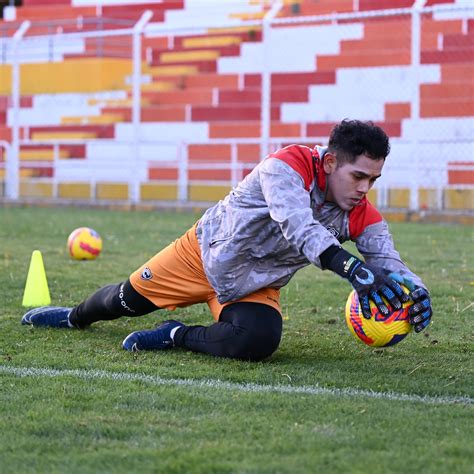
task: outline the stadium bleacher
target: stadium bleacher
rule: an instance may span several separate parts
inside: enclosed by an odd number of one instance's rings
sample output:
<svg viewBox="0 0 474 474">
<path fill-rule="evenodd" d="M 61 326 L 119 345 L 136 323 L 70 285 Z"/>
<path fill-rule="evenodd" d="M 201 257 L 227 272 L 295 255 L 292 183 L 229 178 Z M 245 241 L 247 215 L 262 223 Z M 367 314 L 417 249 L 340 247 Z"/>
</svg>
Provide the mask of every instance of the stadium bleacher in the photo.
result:
<svg viewBox="0 0 474 474">
<path fill-rule="evenodd" d="M 51 197 L 57 191 L 47 179 L 28 187 L 28 178 L 54 178 L 62 183 L 57 189 L 59 197 L 83 200 L 94 195 L 91 181 L 99 183 L 97 199 L 128 199 L 129 164 L 117 170 L 117 156 L 126 157 L 134 140 L 132 73 L 132 43 L 130 35 L 61 39 L 65 33 L 130 28 L 147 9 L 153 11 L 152 24 L 164 28 L 144 34 L 142 42 L 142 73 L 146 80 L 141 87 L 141 142 L 139 149 L 143 164 L 136 170 L 142 181 L 142 200 L 179 199 L 179 141 L 188 142 L 188 162 L 197 168 L 207 162 L 208 168 L 188 170 L 188 199 L 211 201 L 225 194 L 235 176 L 221 165 L 236 162 L 241 178 L 260 158 L 260 150 L 254 139 L 260 138 L 264 45 L 261 18 L 268 12 L 271 2 L 244 1 L 220 2 L 202 15 L 203 2 L 170 0 L 155 2 L 72 0 L 25 0 L 21 6 L 9 6 L 0 30 L 10 37 L 24 19 L 32 22 L 25 40 L 51 42 L 51 36 L 39 41 L 35 36 L 52 30 L 46 19 L 54 17 L 54 55 L 44 45 L 29 63 L 22 65 L 21 136 L 27 141 L 20 148 L 22 187 L 25 196 Z M 454 171 L 447 171 L 444 187 L 472 184 L 472 170 L 459 170 L 459 163 L 471 163 L 457 158 L 472 145 L 452 145 L 463 128 L 469 133 L 474 114 L 474 20 L 461 15 L 421 15 L 421 64 L 417 72 L 411 66 L 411 16 L 407 13 L 317 21 L 317 17 L 298 24 L 291 19 L 341 13 L 380 12 L 411 7 L 414 1 L 400 0 L 285 0 L 277 18 L 291 23 L 280 23 L 272 30 L 272 49 L 265 61 L 271 75 L 270 136 L 284 144 L 290 136 L 303 141 L 310 136 L 325 139 L 334 123 L 347 116 L 373 120 L 382 125 L 389 135 L 402 143 L 392 151 L 398 166 L 387 167 L 387 174 L 394 187 L 387 204 L 392 207 L 408 207 L 406 170 L 412 159 L 404 140 L 413 140 L 414 133 L 436 127 L 437 135 L 455 150 Z M 11 140 L 8 65 L 0 65 L 0 95 L 0 140 Z M 431 178 L 420 194 L 420 206 L 433 206 L 432 189 L 440 185 L 440 177 Z M 420 75 L 420 119 L 412 120 L 414 75 Z M 462 189 L 461 207 L 468 207 L 473 199 L 472 189 Z M 420 158 L 427 161 L 438 145 L 434 144 L 420 151 Z M 249 139 L 249 143 L 203 143 L 209 140 Z M 456 4 L 456 0 L 447 1 L 427 0 L 424 6 Z M 258 20 L 244 27 L 242 20 Z M 209 24 L 228 26 L 208 28 Z"/>
</svg>

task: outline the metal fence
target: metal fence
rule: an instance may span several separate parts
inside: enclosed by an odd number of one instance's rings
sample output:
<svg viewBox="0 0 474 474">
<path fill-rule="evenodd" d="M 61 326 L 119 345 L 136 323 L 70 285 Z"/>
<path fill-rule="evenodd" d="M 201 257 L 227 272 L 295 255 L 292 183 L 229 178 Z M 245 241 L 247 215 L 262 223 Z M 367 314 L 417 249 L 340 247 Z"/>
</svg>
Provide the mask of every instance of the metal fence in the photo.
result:
<svg viewBox="0 0 474 474">
<path fill-rule="evenodd" d="M 151 23 L 151 13 L 146 11 L 132 28 L 119 23 L 108 29 L 86 28 L 82 31 L 66 32 L 58 24 L 53 35 L 28 35 L 32 25 L 26 20 L 13 35 L 6 34 L 1 40 L 2 62 L 12 68 L 1 70 L 0 87 L 11 95 L 7 119 L 11 132 L 11 144 L 5 144 L 5 198 L 20 199 L 20 180 L 51 182 L 53 187 L 52 198 L 58 198 L 58 183 L 74 180 L 74 154 L 70 155 L 71 169 L 69 175 L 58 174 L 64 148 L 73 145 L 84 145 L 86 152 L 106 150 L 115 155 L 113 160 L 98 162 L 89 161 L 78 180 L 92 183 L 89 199 L 98 199 L 94 190 L 96 181 L 128 183 L 128 201 L 136 203 L 142 201 L 141 186 L 151 180 L 146 171 L 155 148 L 162 168 L 177 168 L 178 200 L 189 200 L 190 173 L 196 169 L 230 170 L 229 186 L 234 185 L 251 166 L 252 161 L 241 162 L 235 151 L 240 144 L 257 145 L 261 148 L 255 155 L 254 164 L 282 143 L 325 143 L 329 125 L 347 117 L 373 120 L 382 124 L 391 136 L 392 152 L 378 187 L 378 205 L 390 206 L 388 196 L 391 190 L 409 190 L 407 208 L 420 210 L 420 189 L 428 190 L 432 195 L 429 206 L 438 209 L 445 207 L 444 191 L 448 188 L 473 190 L 474 114 L 472 107 L 472 34 L 468 34 L 474 18 L 474 5 L 438 5 L 420 9 L 417 1 L 414 8 L 367 12 L 284 18 L 275 17 L 281 6 L 277 2 L 261 21 L 232 20 L 226 23 L 174 28 Z M 172 52 L 180 38 L 201 36 L 212 28 L 242 28 L 261 32 L 261 40 L 242 46 L 239 58 L 220 57 L 219 73 L 239 75 L 238 91 L 255 91 L 253 107 L 258 109 L 258 116 L 250 120 L 259 131 L 256 137 L 215 138 L 202 133 L 189 134 L 188 124 L 196 124 L 191 105 L 184 106 L 182 119 L 176 120 L 177 130 L 171 138 L 167 126 L 147 133 L 148 119 L 143 116 L 142 105 L 149 93 L 167 89 L 166 73 L 153 65 L 153 44 Z M 31 77 L 31 64 L 58 64 L 57 58 L 89 57 L 83 77 L 67 77 L 61 94 L 54 94 L 46 76 Z M 102 133 L 89 138 L 86 131 L 75 138 L 45 136 L 45 126 L 61 123 L 100 126 Z M 229 159 L 189 160 L 189 146 L 228 144 L 232 150 Z M 115 102 L 129 107 L 126 125 L 100 122 L 108 115 L 98 104 Z M 20 151 L 42 146 L 52 150 L 49 159 L 36 160 L 33 152 L 20 158 Z M 29 95 L 36 97 L 36 105 L 30 113 L 22 105 L 21 98 Z M 22 169 L 52 170 L 33 176 L 22 177 Z M 220 91 L 218 86 L 212 89 L 212 105 L 219 105 Z M 66 89 L 68 79 L 72 88 L 80 81 L 84 86 L 81 93 Z M 398 37 L 383 34 L 383 28 L 390 28 L 391 19 Z M 128 76 L 128 85 L 113 83 L 120 74 Z M 101 68 L 92 61 L 109 59 L 109 69 Z M 276 113 L 283 133 L 272 130 Z M 242 111 L 250 104 L 233 103 L 230 108 Z M 106 131 L 121 129 L 122 137 Z M 305 81 L 305 73 L 320 82 Z M 112 172 L 114 167 L 124 169 L 122 175 Z M 86 120 L 79 117 L 90 113 L 96 114 Z M 242 119 L 234 126 L 238 127 L 248 119 Z M 116 76 L 107 74 L 116 67 Z M 175 108 L 161 109 L 171 114 Z M 92 70 L 97 77 L 86 76 Z M 466 42 L 465 54 L 461 46 Z"/>
</svg>

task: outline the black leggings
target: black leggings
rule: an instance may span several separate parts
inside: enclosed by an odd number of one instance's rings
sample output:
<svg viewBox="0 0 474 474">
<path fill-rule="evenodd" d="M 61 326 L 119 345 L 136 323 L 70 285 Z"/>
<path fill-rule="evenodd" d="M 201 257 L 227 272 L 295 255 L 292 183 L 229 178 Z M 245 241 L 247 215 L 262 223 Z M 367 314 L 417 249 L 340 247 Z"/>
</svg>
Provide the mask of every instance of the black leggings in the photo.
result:
<svg viewBox="0 0 474 474">
<path fill-rule="evenodd" d="M 266 304 L 247 302 L 237 302 L 224 307 L 217 322 L 209 326 L 186 326 L 177 330 L 174 337 L 175 345 L 195 351 L 217 356 L 256 361 L 262 360 L 269 356 L 279 347 L 282 331 L 282 318 L 278 311 Z M 122 316 L 141 316 L 160 309 L 143 296 L 137 293 L 128 280 L 122 283 L 106 286 L 100 289 L 72 310 L 70 317 L 70 322 L 79 328 L 84 328 L 97 321 L 117 319 Z"/>
</svg>

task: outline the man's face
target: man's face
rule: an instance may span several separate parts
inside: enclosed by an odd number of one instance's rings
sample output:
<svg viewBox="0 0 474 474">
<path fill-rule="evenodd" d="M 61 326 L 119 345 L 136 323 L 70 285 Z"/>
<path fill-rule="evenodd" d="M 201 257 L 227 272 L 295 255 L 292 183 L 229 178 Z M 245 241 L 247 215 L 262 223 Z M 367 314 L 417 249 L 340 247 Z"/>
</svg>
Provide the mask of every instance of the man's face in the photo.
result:
<svg viewBox="0 0 474 474">
<path fill-rule="evenodd" d="M 326 200 L 335 203 L 341 208 L 346 211 L 350 211 L 353 207 L 357 205 L 373 186 L 377 178 L 381 177 L 381 173 L 384 163 L 384 159 L 373 160 L 365 155 L 359 155 L 353 164 L 345 162 L 338 166 L 337 165 L 336 157 L 330 153 L 326 153 L 324 160 L 324 170 L 327 176 L 328 190 Z"/>
</svg>

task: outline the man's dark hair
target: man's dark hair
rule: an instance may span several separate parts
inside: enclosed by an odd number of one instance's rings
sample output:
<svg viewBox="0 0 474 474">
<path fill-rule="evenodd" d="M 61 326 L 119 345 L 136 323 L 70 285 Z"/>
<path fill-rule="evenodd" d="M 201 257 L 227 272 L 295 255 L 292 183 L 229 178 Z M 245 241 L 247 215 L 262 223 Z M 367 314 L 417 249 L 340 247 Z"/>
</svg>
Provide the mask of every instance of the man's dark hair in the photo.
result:
<svg viewBox="0 0 474 474">
<path fill-rule="evenodd" d="M 390 151 L 389 139 L 385 132 L 371 121 L 365 122 L 357 120 L 351 120 L 345 119 L 334 127 L 329 138 L 328 151 L 336 155 L 338 165 L 345 162 L 349 163 L 353 163 L 359 155 L 363 154 L 374 160 L 385 159 Z"/>
</svg>

